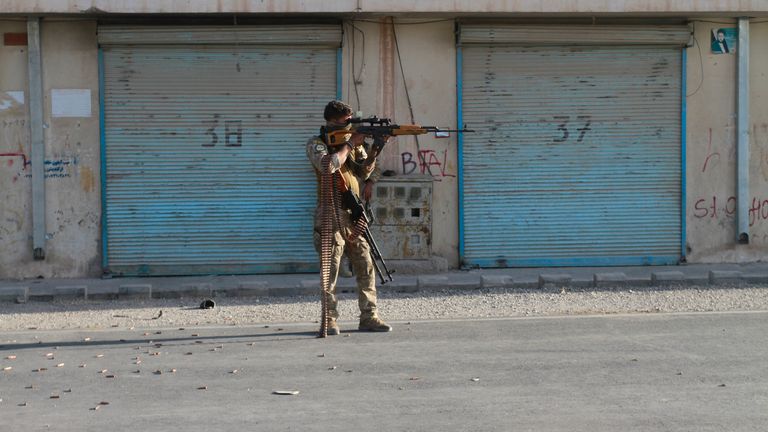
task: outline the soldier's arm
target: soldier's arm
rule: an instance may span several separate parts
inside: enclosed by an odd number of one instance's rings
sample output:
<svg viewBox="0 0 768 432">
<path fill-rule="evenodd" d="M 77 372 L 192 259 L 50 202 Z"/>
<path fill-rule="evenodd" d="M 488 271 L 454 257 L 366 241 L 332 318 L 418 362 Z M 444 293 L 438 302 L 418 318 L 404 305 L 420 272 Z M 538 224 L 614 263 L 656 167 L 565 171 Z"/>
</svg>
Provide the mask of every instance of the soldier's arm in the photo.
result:
<svg viewBox="0 0 768 432">
<path fill-rule="evenodd" d="M 319 139 L 312 139 L 307 144 L 306 151 L 307 156 L 315 169 L 321 172 L 322 170 L 322 161 L 323 157 L 329 154 L 328 146 Z M 331 172 L 337 171 L 346 161 L 349 154 L 350 148 L 348 145 L 343 145 L 340 149 L 331 155 Z"/>
</svg>

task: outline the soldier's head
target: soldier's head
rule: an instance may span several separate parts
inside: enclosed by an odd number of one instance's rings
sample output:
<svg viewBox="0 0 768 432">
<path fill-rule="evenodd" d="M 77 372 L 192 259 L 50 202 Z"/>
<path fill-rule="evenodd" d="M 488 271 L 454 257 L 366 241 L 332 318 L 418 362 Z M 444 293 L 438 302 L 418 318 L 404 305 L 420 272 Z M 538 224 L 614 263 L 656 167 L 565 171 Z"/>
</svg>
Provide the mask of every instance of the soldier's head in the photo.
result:
<svg viewBox="0 0 768 432">
<path fill-rule="evenodd" d="M 346 124 L 348 120 L 352 117 L 353 110 L 350 106 L 340 101 L 334 100 L 327 104 L 324 110 L 324 117 L 327 122 L 338 123 Z"/>
</svg>

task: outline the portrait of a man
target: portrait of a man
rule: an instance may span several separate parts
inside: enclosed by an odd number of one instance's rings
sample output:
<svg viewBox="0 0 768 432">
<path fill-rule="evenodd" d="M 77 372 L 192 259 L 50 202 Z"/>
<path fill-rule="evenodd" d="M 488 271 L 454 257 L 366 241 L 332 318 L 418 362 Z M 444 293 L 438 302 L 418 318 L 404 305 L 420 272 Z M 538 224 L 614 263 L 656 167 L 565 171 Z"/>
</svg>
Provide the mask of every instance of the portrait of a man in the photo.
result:
<svg viewBox="0 0 768 432">
<path fill-rule="evenodd" d="M 717 29 L 712 29 L 711 38 L 711 52 L 714 54 L 725 54 L 734 53 L 736 48 L 736 35 L 737 29 L 733 28 L 719 28 Z"/>
</svg>

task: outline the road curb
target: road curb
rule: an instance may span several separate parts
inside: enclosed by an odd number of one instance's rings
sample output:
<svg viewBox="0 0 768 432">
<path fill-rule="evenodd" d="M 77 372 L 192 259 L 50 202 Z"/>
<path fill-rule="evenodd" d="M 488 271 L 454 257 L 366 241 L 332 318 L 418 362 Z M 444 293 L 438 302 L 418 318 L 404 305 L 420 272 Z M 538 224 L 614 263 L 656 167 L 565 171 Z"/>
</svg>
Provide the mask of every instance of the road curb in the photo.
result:
<svg viewBox="0 0 768 432">
<path fill-rule="evenodd" d="M 0 301 L 7 301 L 19 303 L 26 303 L 29 297 L 29 287 L 8 287 L 0 289 Z"/>
<path fill-rule="evenodd" d="M 682 288 L 686 286 L 741 286 L 749 284 L 768 284 L 768 265 L 761 264 L 736 270 L 724 266 L 630 267 L 614 270 L 608 268 L 594 269 L 569 269 L 565 272 L 554 269 L 521 269 L 456 271 L 438 274 L 400 276 L 385 284 L 377 283 L 380 292 L 416 293 L 420 292 L 483 289 L 551 290 L 586 289 L 606 290 L 639 287 Z M 202 298 L 217 297 L 276 297 L 319 296 L 319 277 L 311 274 L 286 274 L 286 275 L 157 278 L 65 279 L 19 281 L 0 281 L 0 302 L 24 303 L 30 301 L 77 300 L 96 301 L 130 299 L 160 299 L 192 297 Z M 356 278 L 339 278 L 337 285 L 338 293 L 354 293 L 356 289 Z"/>
</svg>

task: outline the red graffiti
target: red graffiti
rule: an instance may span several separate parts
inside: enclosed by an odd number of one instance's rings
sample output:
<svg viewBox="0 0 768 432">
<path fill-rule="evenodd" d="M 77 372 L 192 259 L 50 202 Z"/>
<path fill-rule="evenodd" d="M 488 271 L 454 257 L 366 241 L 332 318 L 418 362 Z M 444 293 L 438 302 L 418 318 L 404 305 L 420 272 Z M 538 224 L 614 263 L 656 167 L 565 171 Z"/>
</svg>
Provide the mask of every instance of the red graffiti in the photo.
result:
<svg viewBox="0 0 768 432">
<path fill-rule="evenodd" d="M 28 159 L 24 153 L 0 153 L 0 157 L 6 157 L 11 158 L 8 162 L 9 167 L 13 165 L 13 158 L 20 157 L 23 163 L 22 168 L 22 169 L 26 169 L 26 166 L 29 165 Z"/>
<path fill-rule="evenodd" d="M 749 218 L 750 222 L 749 225 L 753 226 L 756 221 L 768 220 L 768 199 L 763 199 L 753 198 L 751 206 L 749 210 Z"/>
<path fill-rule="evenodd" d="M 445 169 L 447 158 L 447 150 L 443 150 L 442 161 L 439 160 L 437 154 L 434 150 L 420 150 L 418 153 L 418 162 L 413 160 L 413 154 L 409 152 L 403 152 L 401 155 L 403 174 L 412 174 L 418 170 L 420 174 L 428 174 L 432 176 L 451 177 L 456 177 L 452 174 L 446 173 Z"/>
<path fill-rule="evenodd" d="M 720 153 L 718 152 L 712 152 L 712 130 L 713 129 L 709 128 L 709 136 L 708 153 L 707 157 L 706 157 L 702 168 L 702 172 L 706 172 L 707 166 L 711 158 L 715 157 L 720 158 Z"/>
<path fill-rule="evenodd" d="M 712 218 L 717 218 L 717 197 L 713 195 L 711 205 L 708 205 L 707 200 L 703 199 L 697 200 L 694 206 L 694 216 L 698 218 L 705 218 L 708 216 Z"/>
<path fill-rule="evenodd" d="M 697 219 L 708 218 L 716 219 L 719 217 L 718 212 L 720 210 L 726 215 L 724 216 L 731 218 L 735 216 L 737 212 L 737 198 L 731 195 L 726 201 L 724 207 L 718 207 L 718 199 L 716 195 L 710 198 L 700 198 L 695 202 L 693 214 Z M 764 199 L 756 197 L 752 199 L 751 204 L 748 210 L 749 216 L 749 227 L 753 226 L 757 223 L 763 221 L 768 221 L 768 199 Z"/>
</svg>

